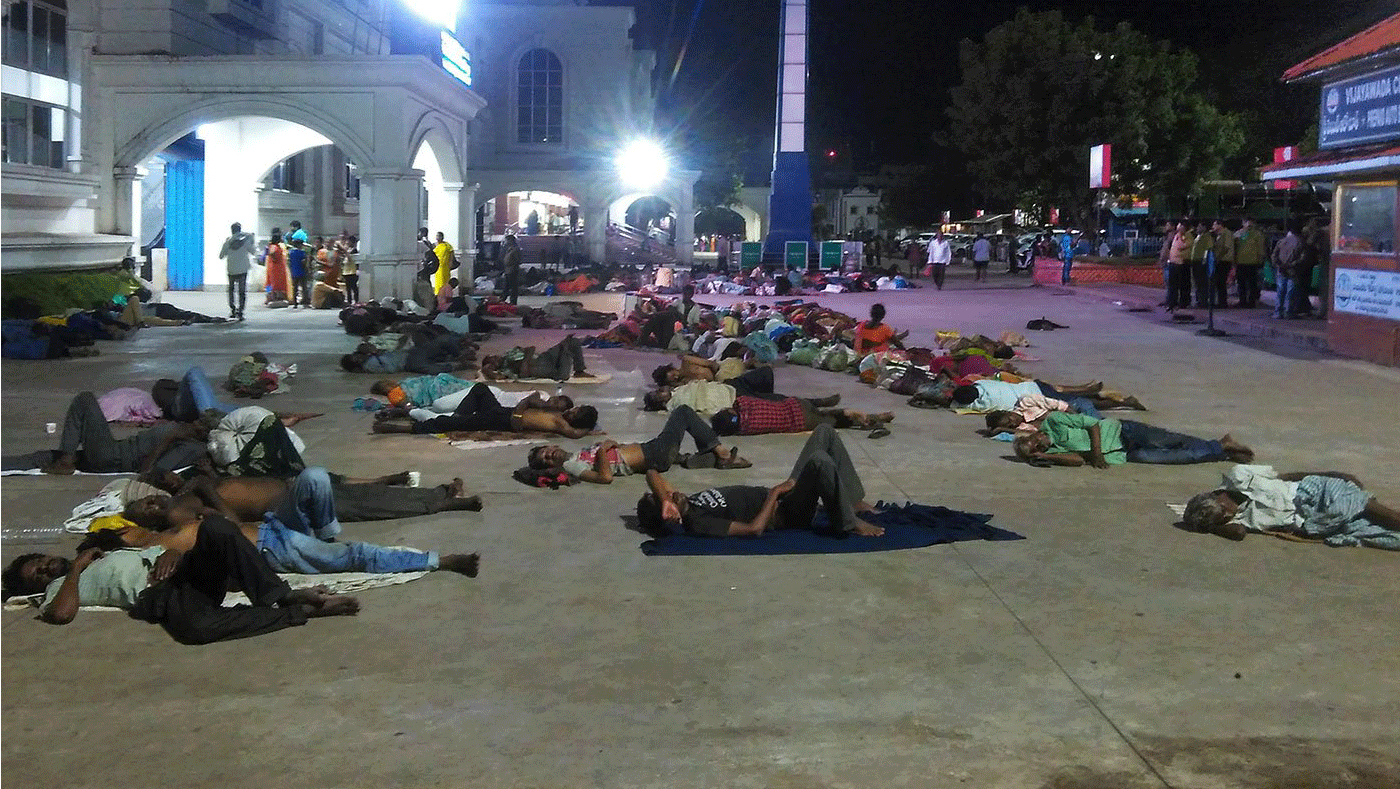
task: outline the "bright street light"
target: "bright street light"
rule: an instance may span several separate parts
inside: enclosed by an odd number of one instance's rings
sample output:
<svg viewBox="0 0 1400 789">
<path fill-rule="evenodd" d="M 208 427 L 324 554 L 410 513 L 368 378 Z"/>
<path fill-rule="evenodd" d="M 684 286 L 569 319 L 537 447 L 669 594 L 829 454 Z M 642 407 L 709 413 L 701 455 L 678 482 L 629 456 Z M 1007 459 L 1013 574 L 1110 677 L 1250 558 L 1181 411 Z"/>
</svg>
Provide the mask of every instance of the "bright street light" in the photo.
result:
<svg viewBox="0 0 1400 789">
<path fill-rule="evenodd" d="M 638 140 L 631 143 L 616 156 L 615 162 L 621 181 L 625 187 L 639 189 L 649 189 L 663 180 L 669 171 L 669 163 L 665 153 L 656 142 L 648 140 Z"/>
</svg>

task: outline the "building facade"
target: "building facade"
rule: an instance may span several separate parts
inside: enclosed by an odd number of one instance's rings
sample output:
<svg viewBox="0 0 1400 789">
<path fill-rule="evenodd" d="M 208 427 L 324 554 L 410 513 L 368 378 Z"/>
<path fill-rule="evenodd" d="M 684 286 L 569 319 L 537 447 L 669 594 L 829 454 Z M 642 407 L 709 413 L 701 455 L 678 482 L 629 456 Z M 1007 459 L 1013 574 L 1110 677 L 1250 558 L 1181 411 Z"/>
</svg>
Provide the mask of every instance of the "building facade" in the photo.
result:
<svg viewBox="0 0 1400 789">
<path fill-rule="evenodd" d="M 636 196 L 618 188 L 610 154 L 619 140 L 646 130 L 651 117 L 651 54 L 631 46 L 632 10 L 553 2 L 471 3 L 453 28 L 423 23 L 402 0 L 109 0 L 68 4 L 62 0 L 5 2 L 3 216 L 3 271 L 101 266 L 151 248 L 158 282 L 180 288 L 220 287 L 226 278 L 216 252 L 235 220 L 265 243 L 271 230 L 298 220 L 310 235 L 358 234 L 363 288 L 367 294 L 407 293 L 417 264 L 416 228 L 443 232 L 469 269 L 484 214 L 478 203 L 512 192 L 538 190 L 567 195 L 577 203 L 595 260 L 605 255 L 607 222 Z M 692 219 L 690 174 L 675 172 L 654 191 L 674 207 L 681 237 Z"/>
</svg>

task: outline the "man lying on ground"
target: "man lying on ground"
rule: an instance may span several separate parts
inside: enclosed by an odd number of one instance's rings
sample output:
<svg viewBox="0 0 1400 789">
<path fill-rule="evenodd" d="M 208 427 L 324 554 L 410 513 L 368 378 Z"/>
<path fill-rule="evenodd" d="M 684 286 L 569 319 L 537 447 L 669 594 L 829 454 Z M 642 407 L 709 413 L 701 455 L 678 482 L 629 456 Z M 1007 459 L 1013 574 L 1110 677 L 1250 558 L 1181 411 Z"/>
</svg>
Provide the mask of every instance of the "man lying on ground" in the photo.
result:
<svg viewBox="0 0 1400 789">
<path fill-rule="evenodd" d="M 679 357 L 680 365 L 668 364 L 660 365 L 652 371 L 652 379 L 658 387 L 668 386 L 673 387 L 696 381 L 728 381 L 738 377 L 755 365 L 750 361 L 746 361 L 738 355 L 727 357 L 720 361 L 714 361 L 692 354 L 684 354 Z M 730 346 L 741 350 L 745 347 L 740 345 Z"/>
<path fill-rule="evenodd" d="M 674 387 L 664 386 L 646 393 L 643 398 L 644 409 L 650 411 L 673 409 L 685 404 L 700 414 L 710 414 L 726 408 L 731 408 L 739 395 L 777 401 L 785 400 L 788 396 L 774 393 L 774 368 L 763 366 L 749 370 L 741 375 L 723 382 L 715 381 L 694 381 Z M 819 398 L 812 398 L 812 404 L 817 407 L 831 407 L 840 403 L 840 394 L 835 394 Z"/>
<path fill-rule="evenodd" d="M 478 554 L 449 554 L 440 556 L 435 552 L 357 542 L 328 542 L 281 520 L 274 513 L 265 513 L 259 522 L 242 522 L 239 526 L 241 535 L 263 555 L 274 571 L 288 573 L 394 573 L 445 570 L 473 577 L 478 573 Z M 79 548 L 96 547 L 103 549 L 163 547 L 168 550 L 189 551 L 196 543 L 202 522 L 221 516 L 234 521 L 232 512 L 220 512 L 191 500 L 153 494 L 133 502 L 125 508 L 123 515 L 136 526 L 120 529 L 90 533 Z M 333 502 L 325 502 L 333 509 Z"/>
<path fill-rule="evenodd" d="M 168 471 L 209 462 L 205 442 L 222 415 L 212 411 L 191 424 L 164 424 L 145 429 L 133 436 L 119 440 L 114 437 L 96 398 L 91 392 L 80 392 L 70 403 L 64 421 L 58 449 L 6 457 L 0 463 L 5 470 L 38 468 L 48 474 L 65 475 L 80 471 L 92 473 L 146 472 L 151 470 Z"/>
<path fill-rule="evenodd" d="M 1280 533 L 1322 540 L 1337 546 L 1366 545 L 1400 551 L 1400 512 L 1382 504 L 1364 490 L 1359 478 L 1340 472 L 1309 472 L 1277 474 L 1271 466 L 1237 465 L 1224 474 L 1221 488 L 1195 495 L 1187 504 L 1183 518 L 1187 527 L 1194 531 L 1214 534 L 1234 540 L 1243 540 L 1247 532 Z"/>
<path fill-rule="evenodd" d="M 310 467 L 290 479 L 270 477 L 214 477 L 201 475 L 185 480 L 173 474 L 147 476 L 153 486 L 175 496 L 173 505 L 206 506 L 223 512 L 238 521 L 255 521 L 268 512 L 276 513 L 281 521 L 325 539 L 334 538 L 340 531 L 339 523 L 398 519 L 449 511 L 480 511 L 482 504 L 479 496 L 465 496 L 463 479 L 457 477 L 449 484 L 423 488 L 407 487 L 408 472 L 371 479 L 354 479 L 330 473 L 319 467 Z"/>
<path fill-rule="evenodd" d="M 1253 459 L 1253 451 L 1237 442 L 1228 434 L 1217 440 L 1201 439 L 1132 420 L 1097 419 L 1081 414 L 1053 412 L 1045 416 L 1036 432 L 1019 434 L 1013 443 L 1016 456 L 1034 465 L 1082 466 L 1088 464 L 1100 469 L 1129 462 L 1153 464 L 1187 464 L 1220 461 L 1248 462 Z"/>
<path fill-rule="evenodd" d="M 803 448 L 788 479 L 769 489 L 761 486 L 728 486 L 712 488 L 687 496 L 673 489 L 659 471 L 647 471 L 648 492 L 637 503 L 638 524 L 646 531 L 661 531 L 666 525 L 678 523 L 689 533 L 706 536 L 756 536 L 773 529 L 811 529 L 819 502 L 829 516 L 830 530 L 863 536 L 881 536 L 885 531 L 858 516 L 875 510 L 864 499 L 866 493 L 843 444 L 830 425 L 817 426 Z"/>
<path fill-rule="evenodd" d="M 993 411 L 986 414 L 986 429 L 979 432 L 990 437 L 1003 433 L 1017 434 L 1034 432 L 1038 430 L 1042 420 L 1051 412 L 1077 413 L 1101 420 L 1102 415 L 1087 398 L 1079 397 L 1071 397 L 1064 400 L 1035 394 L 1021 396 L 1011 410 Z"/>
<path fill-rule="evenodd" d="M 501 355 L 490 355 L 482 358 L 480 371 L 483 378 L 489 380 L 505 381 L 534 378 L 545 378 L 566 382 L 571 376 L 585 376 L 589 374 L 586 368 L 581 344 L 575 336 L 569 335 L 564 340 L 538 354 L 534 346 L 516 347 Z"/>
<path fill-rule="evenodd" d="M 584 481 L 599 484 L 610 484 L 615 476 L 625 476 L 652 470 L 665 472 L 681 458 L 680 447 L 685 435 L 689 434 L 696 444 L 697 453 L 686 460 L 687 467 L 712 467 L 722 469 L 749 468 L 751 464 L 738 456 L 737 446 L 725 452 L 719 439 L 710 426 L 688 407 L 682 406 L 672 411 L 659 435 L 647 442 L 623 444 L 608 440 L 571 454 L 557 445 L 533 446 L 528 455 L 528 465 L 534 469 L 560 468 Z"/>
<path fill-rule="evenodd" d="M 396 383 L 388 379 L 377 381 L 371 391 L 385 395 L 392 405 L 374 413 L 378 420 L 407 417 L 419 421 L 431 419 L 441 415 L 453 413 L 476 382 L 461 381 L 466 385 L 458 389 L 445 385 L 425 388 L 412 385 L 414 379 Z M 526 399 L 534 397 L 543 402 L 542 409 L 561 412 L 572 409 L 574 405 L 573 399 L 565 395 L 548 395 L 538 390 L 512 392 L 488 385 L 488 389 L 502 406 L 513 408 Z M 444 394 L 428 399 L 439 390 Z M 418 404 L 426 399 L 426 404 Z M 451 378 L 444 375 L 438 378 Z"/>
<path fill-rule="evenodd" d="M 476 357 L 477 345 L 454 334 L 444 336 L 420 337 L 411 347 L 388 351 L 382 351 L 369 343 L 361 343 L 353 353 L 342 356 L 340 365 L 347 372 L 391 373 L 408 371 L 423 374 L 434 374 L 472 368 Z"/>
<path fill-rule="evenodd" d="M 1085 397 L 1098 409 L 1126 408 L 1136 410 L 1147 410 L 1136 397 L 1105 389 L 1102 383 L 1096 382 L 1080 385 L 1053 384 L 1040 380 L 1012 383 L 988 379 L 983 379 L 970 385 L 958 386 L 952 392 L 953 407 L 980 412 L 1013 410 L 1018 399 L 1024 396 L 1037 394 L 1062 400 L 1072 397 Z"/>
<path fill-rule="evenodd" d="M 258 635 L 302 624 L 312 617 L 356 614 L 360 605 L 354 597 L 326 594 L 324 589 L 292 590 L 233 522 L 215 513 L 204 518 L 188 551 L 170 550 L 157 546 L 139 550 L 118 550 L 106 553 L 94 547 L 83 551 L 71 562 L 62 557 L 30 553 L 19 557 L 2 573 L 7 594 L 24 595 L 44 593 L 40 618 L 55 625 L 71 623 L 81 606 L 113 606 L 129 611 L 132 617 L 162 625 L 175 640 L 188 644 L 202 644 Z M 252 606 L 222 607 L 227 589 L 242 589 Z"/>
<path fill-rule="evenodd" d="M 546 400 L 536 391 L 513 407 L 507 407 L 497 400 L 490 387 L 485 384 L 475 384 L 465 395 L 452 413 L 420 421 L 407 421 L 396 418 L 377 420 L 372 427 L 373 432 L 428 434 L 462 431 L 492 431 L 526 433 L 534 432 L 555 433 L 570 438 L 581 438 L 591 433 L 597 426 L 597 409 L 588 405 L 576 406 L 566 398 Z M 556 410 L 567 403 L 566 410 Z"/>
<path fill-rule="evenodd" d="M 822 425 L 838 428 L 879 429 L 895 419 L 893 413 L 868 414 L 848 409 L 818 407 L 817 401 L 792 397 L 775 400 L 744 396 L 738 396 L 732 407 L 719 410 L 711 417 L 711 425 L 720 436 L 804 432 Z"/>
</svg>

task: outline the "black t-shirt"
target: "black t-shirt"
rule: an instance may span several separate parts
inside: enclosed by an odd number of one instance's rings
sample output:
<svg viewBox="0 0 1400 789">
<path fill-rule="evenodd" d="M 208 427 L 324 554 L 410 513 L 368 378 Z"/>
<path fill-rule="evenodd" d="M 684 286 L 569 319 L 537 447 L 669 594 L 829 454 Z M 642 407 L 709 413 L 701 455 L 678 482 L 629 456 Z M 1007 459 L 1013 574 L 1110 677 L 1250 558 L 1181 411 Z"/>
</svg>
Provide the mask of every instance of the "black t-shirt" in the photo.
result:
<svg viewBox="0 0 1400 789">
<path fill-rule="evenodd" d="M 690 533 L 707 536 L 727 536 L 730 522 L 748 522 L 758 515 L 766 501 L 770 489 L 760 486 L 735 486 L 712 487 L 687 496 L 689 508 L 683 520 L 684 526 Z"/>
</svg>

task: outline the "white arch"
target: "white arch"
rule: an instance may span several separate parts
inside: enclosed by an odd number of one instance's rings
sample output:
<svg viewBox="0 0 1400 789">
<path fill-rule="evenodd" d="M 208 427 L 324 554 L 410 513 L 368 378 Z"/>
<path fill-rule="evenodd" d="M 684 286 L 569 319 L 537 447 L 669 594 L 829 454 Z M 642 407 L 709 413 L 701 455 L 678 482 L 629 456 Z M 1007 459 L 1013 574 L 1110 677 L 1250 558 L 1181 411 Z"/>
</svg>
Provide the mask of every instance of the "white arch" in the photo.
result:
<svg viewBox="0 0 1400 789">
<path fill-rule="evenodd" d="M 459 183 L 465 180 L 465 170 L 462 150 L 464 141 L 460 141 L 445 118 L 437 112 L 428 112 L 421 117 L 409 139 L 408 153 L 414 167 L 418 167 L 417 161 L 425 148 L 430 151 L 442 180 L 451 183 Z"/>
<path fill-rule="evenodd" d="M 210 98 L 191 105 L 175 115 L 148 125 L 125 141 L 117 141 L 114 165 L 119 168 L 137 166 L 184 135 L 202 125 L 242 117 L 265 117 L 288 121 L 317 132 L 339 147 L 360 167 L 376 167 L 379 163 L 372 150 L 354 131 L 330 117 L 312 112 L 289 99 L 262 95 L 255 99 L 244 96 Z"/>
</svg>

